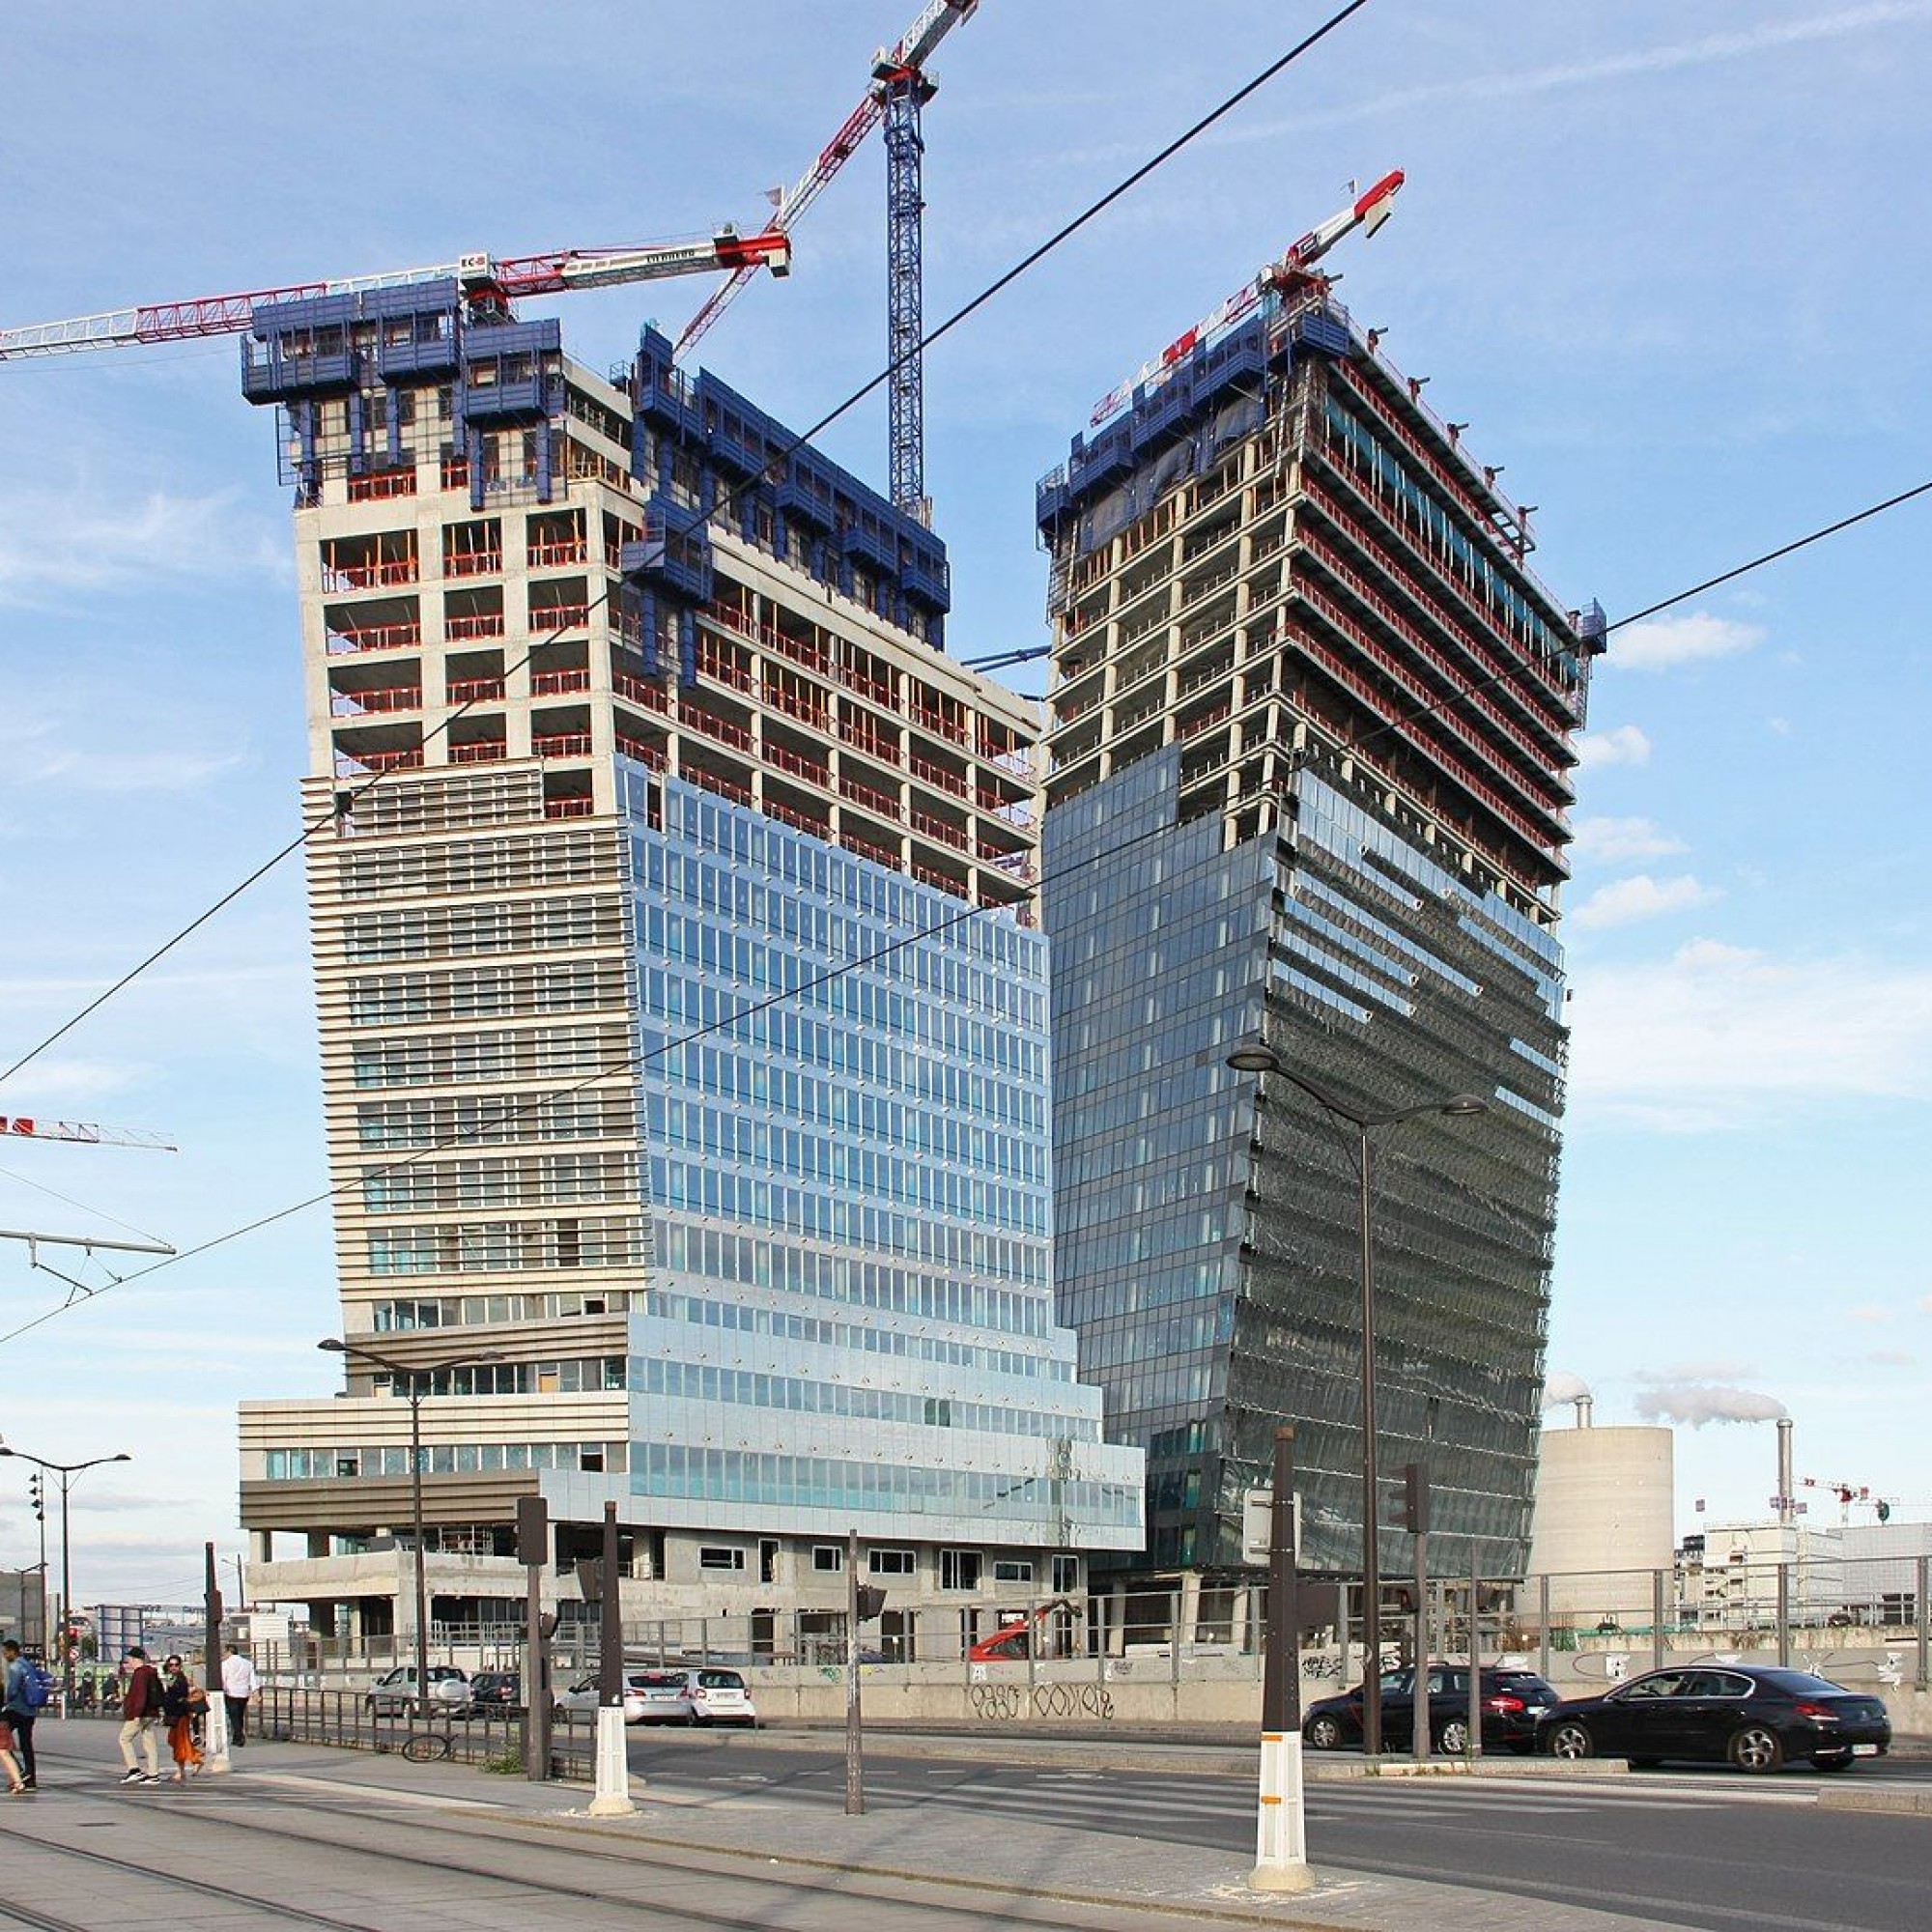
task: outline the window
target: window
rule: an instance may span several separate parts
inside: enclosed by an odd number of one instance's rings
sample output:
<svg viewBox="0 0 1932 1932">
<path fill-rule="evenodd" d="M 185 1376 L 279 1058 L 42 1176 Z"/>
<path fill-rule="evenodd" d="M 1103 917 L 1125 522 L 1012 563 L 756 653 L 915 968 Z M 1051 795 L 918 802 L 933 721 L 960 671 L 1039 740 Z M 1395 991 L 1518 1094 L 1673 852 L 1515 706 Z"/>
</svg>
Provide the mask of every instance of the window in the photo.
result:
<svg viewBox="0 0 1932 1932">
<path fill-rule="evenodd" d="M 868 1572 L 873 1576 L 913 1577 L 916 1573 L 915 1551 L 904 1548 L 874 1548 L 868 1552 Z"/>
<path fill-rule="evenodd" d="M 1080 1589 L 1080 1558 L 1070 1555 L 1055 1555 L 1052 1560 L 1052 1593 L 1058 1596 L 1073 1595 Z"/>
<path fill-rule="evenodd" d="M 812 1548 L 812 1567 L 814 1572 L 822 1574 L 839 1574 L 843 1572 L 846 1552 L 842 1547 L 836 1545 L 817 1545 Z"/>
<path fill-rule="evenodd" d="M 980 1586 L 981 1559 L 979 1550 L 944 1549 L 940 1553 L 940 1585 L 941 1589 L 975 1590 Z"/>
<path fill-rule="evenodd" d="M 699 1568 L 707 1570 L 742 1572 L 745 1568 L 745 1553 L 742 1548 L 720 1546 L 699 1546 Z"/>
<path fill-rule="evenodd" d="M 1035 1577 L 1035 1566 L 1031 1561 L 1008 1559 L 1001 1559 L 994 1562 L 994 1582 L 1001 1584 L 1032 1585 Z"/>
</svg>

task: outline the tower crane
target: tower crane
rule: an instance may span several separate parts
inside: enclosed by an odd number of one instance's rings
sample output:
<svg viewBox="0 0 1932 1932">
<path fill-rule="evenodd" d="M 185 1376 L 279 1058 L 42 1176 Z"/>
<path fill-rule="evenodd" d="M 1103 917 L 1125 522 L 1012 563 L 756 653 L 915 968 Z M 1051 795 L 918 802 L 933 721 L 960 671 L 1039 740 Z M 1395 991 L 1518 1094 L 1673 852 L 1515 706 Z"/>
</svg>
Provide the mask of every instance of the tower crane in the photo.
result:
<svg viewBox="0 0 1932 1932">
<path fill-rule="evenodd" d="M 1895 1499 L 1876 1494 L 1869 1486 L 1845 1483 L 1805 1477 L 1802 1479 L 1800 1486 L 1806 1490 L 1822 1490 L 1833 1496 L 1839 1504 L 1841 1524 L 1848 1523 L 1853 1503 L 1872 1507 L 1880 1523 L 1889 1521 Z"/>
<path fill-rule="evenodd" d="M 1321 279 L 1313 273 L 1314 265 L 1347 235 L 1360 226 L 1372 237 L 1392 213 L 1394 197 L 1406 180 L 1403 170 L 1390 171 L 1341 210 L 1306 233 L 1250 281 L 1099 401 L 1091 412 L 1089 429 L 1099 427 L 1130 404 L 1137 388 L 1158 385 L 1188 354 L 1250 314 L 1271 289 L 1285 291 Z M 965 661 L 965 668 L 986 671 L 1009 668 L 1050 655 L 1056 646 L 1050 643 Z"/>
<path fill-rule="evenodd" d="M 895 45 L 875 52 L 868 89 L 800 181 L 779 194 L 770 227 L 785 235 L 878 125 L 884 122 L 888 162 L 889 411 L 891 496 L 895 507 L 925 522 L 929 516 L 923 486 L 923 156 L 922 111 L 935 90 L 924 66 L 949 32 L 975 13 L 980 0 L 931 0 Z M 679 356 L 697 342 L 752 278 L 752 269 L 739 267 L 712 294 L 683 329 L 674 348 Z"/>
<path fill-rule="evenodd" d="M 143 1130 L 119 1129 L 89 1122 L 0 1114 L 0 1138 L 19 1138 L 130 1147 L 165 1151 L 179 1151 L 178 1148 L 158 1134 Z"/>
<path fill-rule="evenodd" d="M 1246 317 L 1270 290 L 1289 290 L 1315 279 L 1312 268 L 1341 240 L 1359 226 L 1372 238 L 1392 213 L 1394 198 L 1406 181 L 1403 170 L 1391 170 L 1345 207 L 1301 237 L 1257 275 L 1095 405 L 1089 425 L 1097 428 L 1130 401 L 1136 386 L 1159 381 L 1192 350 Z"/>
<path fill-rule="evenodd" d="M 58 322 L 0 329 L 0 361 L 249 331 L 258 307 L 288 299 L 332 296 L 453 278 L 474 313 L 498 317 L 516 298 L 724 270 L 749 278 L 762 267 L 782 277 L 790 269 L 790 239 L 776 227 L 749 237 L 726 225 L 706 238 L 631 248 L 563 249 L 501 259 L 485 253 L 465 254 L 451 263 L 123 308 Z"/>
</svg>

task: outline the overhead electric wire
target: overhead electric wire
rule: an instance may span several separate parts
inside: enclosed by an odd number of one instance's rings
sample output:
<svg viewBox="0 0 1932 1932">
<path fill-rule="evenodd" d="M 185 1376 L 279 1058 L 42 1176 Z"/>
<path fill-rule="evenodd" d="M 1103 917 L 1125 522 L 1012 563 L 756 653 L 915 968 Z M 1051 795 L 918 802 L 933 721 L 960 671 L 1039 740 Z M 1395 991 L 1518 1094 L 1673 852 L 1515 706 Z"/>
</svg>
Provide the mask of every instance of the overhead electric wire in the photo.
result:
<svg viewBox="0 0 1932 1932">
<path fill-rule="evenodd" d="M 1370 0 L 1351 0 L 1023 257 L 867 382 L 789 442 L 770 462 L 781 464 L 888 381 L 902 365 L 943 337 L 1363 8 Z M 0 1073 L 0 1085 L 14 1077 L 340 816 L 340 793 L 336 808 L 299 834 Z M 466 700 L 422 741 L 428 744 L 467 713 L 479 698 Z M 529 646 L 505 677 L 528 663 L 537 651 L 563 635 L 566 626 Z M 351 804 L 387 777 L 379 770 L 349 794 Z M 585 615 L 609 601 L 614 590 L 609 588 L 585 607 Z M 726 510 L 752 482 L 725 496 L 719 507 Z"/>
<path fill-rule="evenodd" d="M 497 1118 L 497 1124 L 675 1051 L 889 957 L 912 945 L 940 935 L 986 912 L 1009 909 L 1014 900 L 965 906 L 932 925 L 915 929 L 867 953 L 819 973 L 797 986 L 761 998 L 639 1056 L 602 1065 L 575 1081 L 523 1098 Z M 403 1157 L 350 1176 L 324 1190 L 262 1215 L 121 1277 L 87 1297 L 91 1304 L 112 1288 L 133 1284 L 166 1268 L 199 1257 L 328 1201 L 377 1175 L 409 1167 L 432 1155 L 477 1144 L 477 1130 L 436 1141 Z M 1605 631 L 1624 628 L 1932 491 L 1930 479 L 1606 624 Z M 1035 881 L 1026 895 L 1037 898 L 1045 887 L 1114 858 L 1173 828 L 1152 827 Z M 16 1339 L 80 1303 L 69 1301 L 0 1335 L 0 1346 Z M 1514 671 L 1486 678 L 1475 689 L 1519 674 Z M 1424 715 L 1440 706 L 1423 706 L 1394 724 Z M 1366 738 L 1337 749 L 1346 753 L 1358 750 Z M 1371 737 L 1393 726 L 1385 723 Z"/>
</svg>

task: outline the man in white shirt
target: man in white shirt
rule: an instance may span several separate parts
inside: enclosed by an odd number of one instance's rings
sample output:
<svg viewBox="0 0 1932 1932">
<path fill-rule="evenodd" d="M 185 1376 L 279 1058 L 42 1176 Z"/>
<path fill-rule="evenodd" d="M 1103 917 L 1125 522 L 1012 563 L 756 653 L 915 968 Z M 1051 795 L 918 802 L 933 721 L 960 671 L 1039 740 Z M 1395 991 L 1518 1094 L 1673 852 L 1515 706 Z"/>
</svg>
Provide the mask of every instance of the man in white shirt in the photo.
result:
<svg viewBox="0 0 1932 1932">
<path fill-rule="evenodd" d="M 245 1722 L 248 1701 L 258 1688 L 259 1679 L 252 1662 L 239 1643 L 231 1643 L 221 1666 L 221 1687 L 227 1715 L 230 1746 L 237 1748 L 245 1744 Z"/>
</svg>

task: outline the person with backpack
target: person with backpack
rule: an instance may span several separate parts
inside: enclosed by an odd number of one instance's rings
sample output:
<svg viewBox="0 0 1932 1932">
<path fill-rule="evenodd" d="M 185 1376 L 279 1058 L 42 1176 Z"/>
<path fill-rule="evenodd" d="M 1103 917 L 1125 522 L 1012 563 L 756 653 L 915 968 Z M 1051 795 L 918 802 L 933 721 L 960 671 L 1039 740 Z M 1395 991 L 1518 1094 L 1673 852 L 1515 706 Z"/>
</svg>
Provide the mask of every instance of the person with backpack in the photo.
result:
<svg viewBox="0 0 1932 1932">
<path fill-rule="evenodd" d="M 123 1784 L 160 1783 L 157 1736 L 164 1711 L 164 1698 L 160 1676 L 140 1645 L 128 1650 L 123 1665 L 126 1676 L 119 1745 L 126 1768 Z M 137 1761 L 135 1746 L 138 1742 L 146 1761 L 145 1775 Z"/>
<path fill-rule="evenodd" d="M 37 1769 L 34 1746 L 34 1722 L 48 1703 L 51 1681 L 37 1663 L 23 1656 L 18 1641 L 10 1638 L 0 1645 L 0 1657 L 4 1657 L 4 1695 L 0 1695 L 0 1713 L 13 1732 L 20 1772 L 20 1783 L 14 1789 L 30 1791 L 37 1789 Z"/>
</svg>

